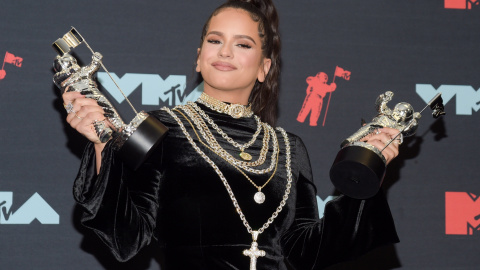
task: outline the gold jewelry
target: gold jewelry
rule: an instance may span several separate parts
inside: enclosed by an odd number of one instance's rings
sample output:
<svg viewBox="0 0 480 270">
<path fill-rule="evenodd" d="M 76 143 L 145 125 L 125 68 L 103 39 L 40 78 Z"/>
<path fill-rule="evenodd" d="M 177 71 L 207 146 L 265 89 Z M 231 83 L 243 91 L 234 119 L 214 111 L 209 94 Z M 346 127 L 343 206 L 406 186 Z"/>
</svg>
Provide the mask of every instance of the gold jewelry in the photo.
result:
<svg viewBox="0 0 480 270">
<path fill-rule="evenodd" d="M 200 143 L 201 143 L 207 148 L 221 157 L 246 177 L 249 182 L 256 187 L 258 191 L 254 194 L 254 199 L 257 204 L 262 204 L 265 200 L 265 194 L 260 190 L 263 188 L 271 181 L 275 174 L 278 166 L 279 150 L 277 153 L 277 160 L 274 171 L 267 181 L 261 186 L 259 186 L 245 173 L 237 166 L 221 156 L 217 153 L 208 145 L 204 142 L 201 139 L 196 130 L 194 126 L 188 118 L 188 117 L 183 114 L 180 110 L 176 109 L 173 109 L 176 111 L 180 113 L 189 123 L 197 137 Z"/>
<path fill-rule="evenodd" d="M 252 145 L 256 140 L 262 128 L 261 122 L 259 117 L 255 115 L 254 116 L 255 119 L 257 123 L 257 129 L 252 138 L 250 141 L 242 145 L 241 145 L 236 142 L 218 127 L 210 117 L 199 107 L 194 103 L 192 102 L 188 102 L 187 104 L 193 107 L 222 137 L 235 147 L 240 149 L 241 153 L 239 155 L 242 159 L 248 161 L 252 160 L 252 156 L 244 151 L 246 149 Z"/>
<path fill-rule="evenodd" d="M 203 91 L 197 102 L 201 103 L 211 109 L 221 113 L 227 114 L 234 118 L 249 117 L 253 116 L 253 112 L 251 109 L 251 103 L 247 106 L 239 104 L 228 104 L 212 97 L 208 95 Z"/>
<path fill-rule="evenodd" d="M 221 147 L 201 117 L 188 105 L 181 105 L 176 107 L 182 109 L 193 121 L 197 127 L 202 136 L 214 150 L 218 154 L 225 159 L 239 167 L 249 172 L 257 174 L 263 174 L 272 171 L 274 167 L 276 154 L 279 150 L 277 137 L 274 131 L 270 126 L 263 122 L 264 130 L 268 130 L 268 132 L 266 131 L 264 136 L 263 145 L 261 150 L 259 160 L 252 162 L 247 162 L 238 160 Z M 268 149 L 268 143 L 270 136 L 271 132 L 273 139 L 273 151 L 271 159 L 271 163 L 269 167 L 265 169 L 254 169 L 250 167 L 258 166 L 263 164 L 265 160 Z"/>
<path fill-rule="evenodd" d="M 177 122 L 187 139 L 198 154 L 202 156 L 206 162 L 210 164 L 220 178 L 226 189 L 235 208 L 248 232 L 252 235 L 252 242 L 250 250 L 244 250 L 243 254 L 250 257 L 251 261 L 250 265 L 250 269 L 256 269 L 256 260 L 259 256 L 263 256 L 265 255 L 264 251 L 258 250 L 258 246 L 257 239 L 260 234 L 264 232 L 270 225 L 282 210 L 285 205 L 289 195 L 292 183 L 291 161 L 290 152 L 290 145 L 287 133 L 282 128 L 276 127 L 283 135 L 286 149 L 286 164 L 287 182 L 284 194 L 282 200 L 276 210 L 269 219 L 265 222 L 261 228 L 255 231 L 250 226 L 237 201 L 231 188 L 226 179 L 218 167 L 195 143 L 179 118 L 168 108 L 165 107 L 161 109 L 169 113 Z M 250 253 L 254 251 L 254 254 Z"/>
<path fill-rule="evenodd" d="M 74 115 L 79 119 L 83 119 L 83 117 L 78 116 L 76 112 L 74 112 Z"/>
</svg>

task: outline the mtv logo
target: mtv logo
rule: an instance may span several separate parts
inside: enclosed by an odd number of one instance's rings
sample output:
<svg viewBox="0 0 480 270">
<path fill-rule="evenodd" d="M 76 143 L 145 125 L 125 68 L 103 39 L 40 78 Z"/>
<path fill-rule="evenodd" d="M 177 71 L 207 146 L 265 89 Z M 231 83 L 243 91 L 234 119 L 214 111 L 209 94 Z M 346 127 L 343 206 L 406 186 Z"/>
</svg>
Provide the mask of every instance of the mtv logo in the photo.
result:
<svg viewBox="0 0 480 270">
<path fill-rule="evenodd" d="M 479 8 L 480 6 L 480 0 L 445 0 L 444 5 L 445 8 L 448 9 L 470 9 Z"/>
<path fill-rule="evenodd" d="M 188 101 L 196 101 L 203 91 L 203 83 L 197 86 L 193 91 L 186 95 L 186 75 L 170 75 L 164 79 L 159 74 L 148 74 L 126 73 L 120 78 L 114 73 L 110 73 L 112 77 L 117 83 L 127 97 L 137 89 L 141 88 L 142 94 L 142 105 L 159 105 L 161 101 L 168 104 L 168 106 L 172 106 L 184 104 Z M 112 97 L 120 104 L 125 100 L 125 98 L 118 89 L 116 84 L 112 81 L 107 73 L 103 72 L 97 72 L 97 78 L 99 82 Z"/>
<path fill-rule="evenodd" d="M 446 234 L 451 235 L 471 235 L 480 233 L 480 203 L 479 196 L 472 193 L 462 192 L 445 192 L 445 214 Z"/>
<path fill-rule="evenodd" d="M 30 224 L 33 220 L 37 219 L 41 224 L 59 224 L 59 216 L 43 198 L 37 193 L 33 195 L 19 208 L 14 212 L 12 211 L 13 199 L 13 192 L 0 192 L 0 224 Z"/>
<path fill-rule="evenodd" d="M 480 88 L 476 90 L 471 86 L 467 85 L 441 85 L 436 89 L 433 85 L 429 84 L 416 84 L 416 91 L 419 96 L 427 103 L 438 93 L 442 93 L 442 97 L 445 105 L 451 100 L 455 97 L 456 113 L 458 115 L 472 115 L 472 112 L 477 112 L 480 108 Z"/>
<path fill-rule="evenodd" d="M 325 206 L 328 202 L 337 198 L 339 196 L 329 196 L 324 200 L 323 200 L 317 195 L 316 197 L 318 210 L 319 216 L 321 219 L 324 215 L 324 212 Z"/>
</svg>

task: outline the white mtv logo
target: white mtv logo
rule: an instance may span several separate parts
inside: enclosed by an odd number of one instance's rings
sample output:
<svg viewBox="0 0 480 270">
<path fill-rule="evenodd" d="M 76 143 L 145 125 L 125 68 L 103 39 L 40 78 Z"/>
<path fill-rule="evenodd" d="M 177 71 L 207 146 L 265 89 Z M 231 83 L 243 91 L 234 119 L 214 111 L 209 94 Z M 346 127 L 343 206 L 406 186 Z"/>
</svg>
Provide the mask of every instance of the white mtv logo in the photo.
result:
<svg viewBox="0 0 480 270">
<path fill-rule="evenodd" d="M 416 90 L 417 94 L 427 103 L 438 93 L 442 93 L 442 98 L 445 105 L 451 100 L 455 97 L 456 105 L 456 115 L 472 115 L 472 111 L 477 112 L 480 108 L 480 89 L 476 90 L 471 86 L 465 85 L 441 85 L 436 89 L 433 85 L 429 84 L 416 84 Z"/>
<path fill-rule="evenodd" d="M 142 96 L 142 105 L 159 105 L 161 100 L 162 102 L 172 106 L 184 104 L 189 101 L 196 101 L 203 91 L 203 83 L 197 86 L 192 92 L 187 95 L 185 92 L 186 88 L 186 75 L 171 75 L 164 79 L 159 74 L 148 74 L 126 73 L 120 78 L 114 73 L 110 73 L 119 86 L 127 97 L 141 86 Z M 123 102 L 125 98 L 118 89 L 106 72 L 97 72 L 97 78 L 99 82 L 119 104 Z"/>
<path fill-rule="evenodd" d="M 43 198 L 37 193 L 34 194 L 19 208 L 14 213 L 11 208 L 13 203 L 13 192 L 0 192 L 0 224 L 30 224 L 35 218 L 42 224 L 59 224 L 59 216 Z"/>
</svg>

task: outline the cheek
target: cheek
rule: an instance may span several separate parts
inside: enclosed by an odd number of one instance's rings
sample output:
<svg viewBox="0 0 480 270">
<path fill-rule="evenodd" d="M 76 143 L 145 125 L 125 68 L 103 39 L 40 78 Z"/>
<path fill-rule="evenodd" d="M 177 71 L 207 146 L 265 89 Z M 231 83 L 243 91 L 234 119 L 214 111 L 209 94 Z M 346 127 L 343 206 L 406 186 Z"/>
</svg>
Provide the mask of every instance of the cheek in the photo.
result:
<svg viewBox="0 0 480 270">
<path fill-rule="evenodd" d="M 261 65 L 262 59 L 260 54 L 256 53 L 247 53 L 240 58 L 239 61 L 244 68 L 252 69 L 253 70 L 257 70 Z"/>
</svg>

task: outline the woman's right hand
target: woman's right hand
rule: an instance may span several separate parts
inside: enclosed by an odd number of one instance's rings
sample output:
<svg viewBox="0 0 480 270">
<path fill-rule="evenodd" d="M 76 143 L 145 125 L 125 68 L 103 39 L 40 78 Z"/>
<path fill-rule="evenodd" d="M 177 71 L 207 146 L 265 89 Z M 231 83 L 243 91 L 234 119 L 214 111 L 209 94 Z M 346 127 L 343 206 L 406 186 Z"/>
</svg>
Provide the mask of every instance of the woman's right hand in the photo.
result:
<svg viewBox="0 0 480 270">
<path fill-rule="evenodd" d="M 95 144 L 96 148 L 100 147 L 102 150 L 105 143 L 101 143 L 101 142 L 95 131 L 93 124 L 96 121 L 105 121 L 106 125 L 111 126 L 111 125 L 108 121 L 104 115 L 104 110 L 97 103 L 95 99 L 87 98 L 83 95 L 81 93 L 72 91 L 73 92 L 66 92 L 62 95 L 63 101 L 65 106 L 69 104 L 73 104 L 73 111 L 68 114 L 66 120 L 70 125 L 73 128 L 77 131 Z"/>
</svg>

